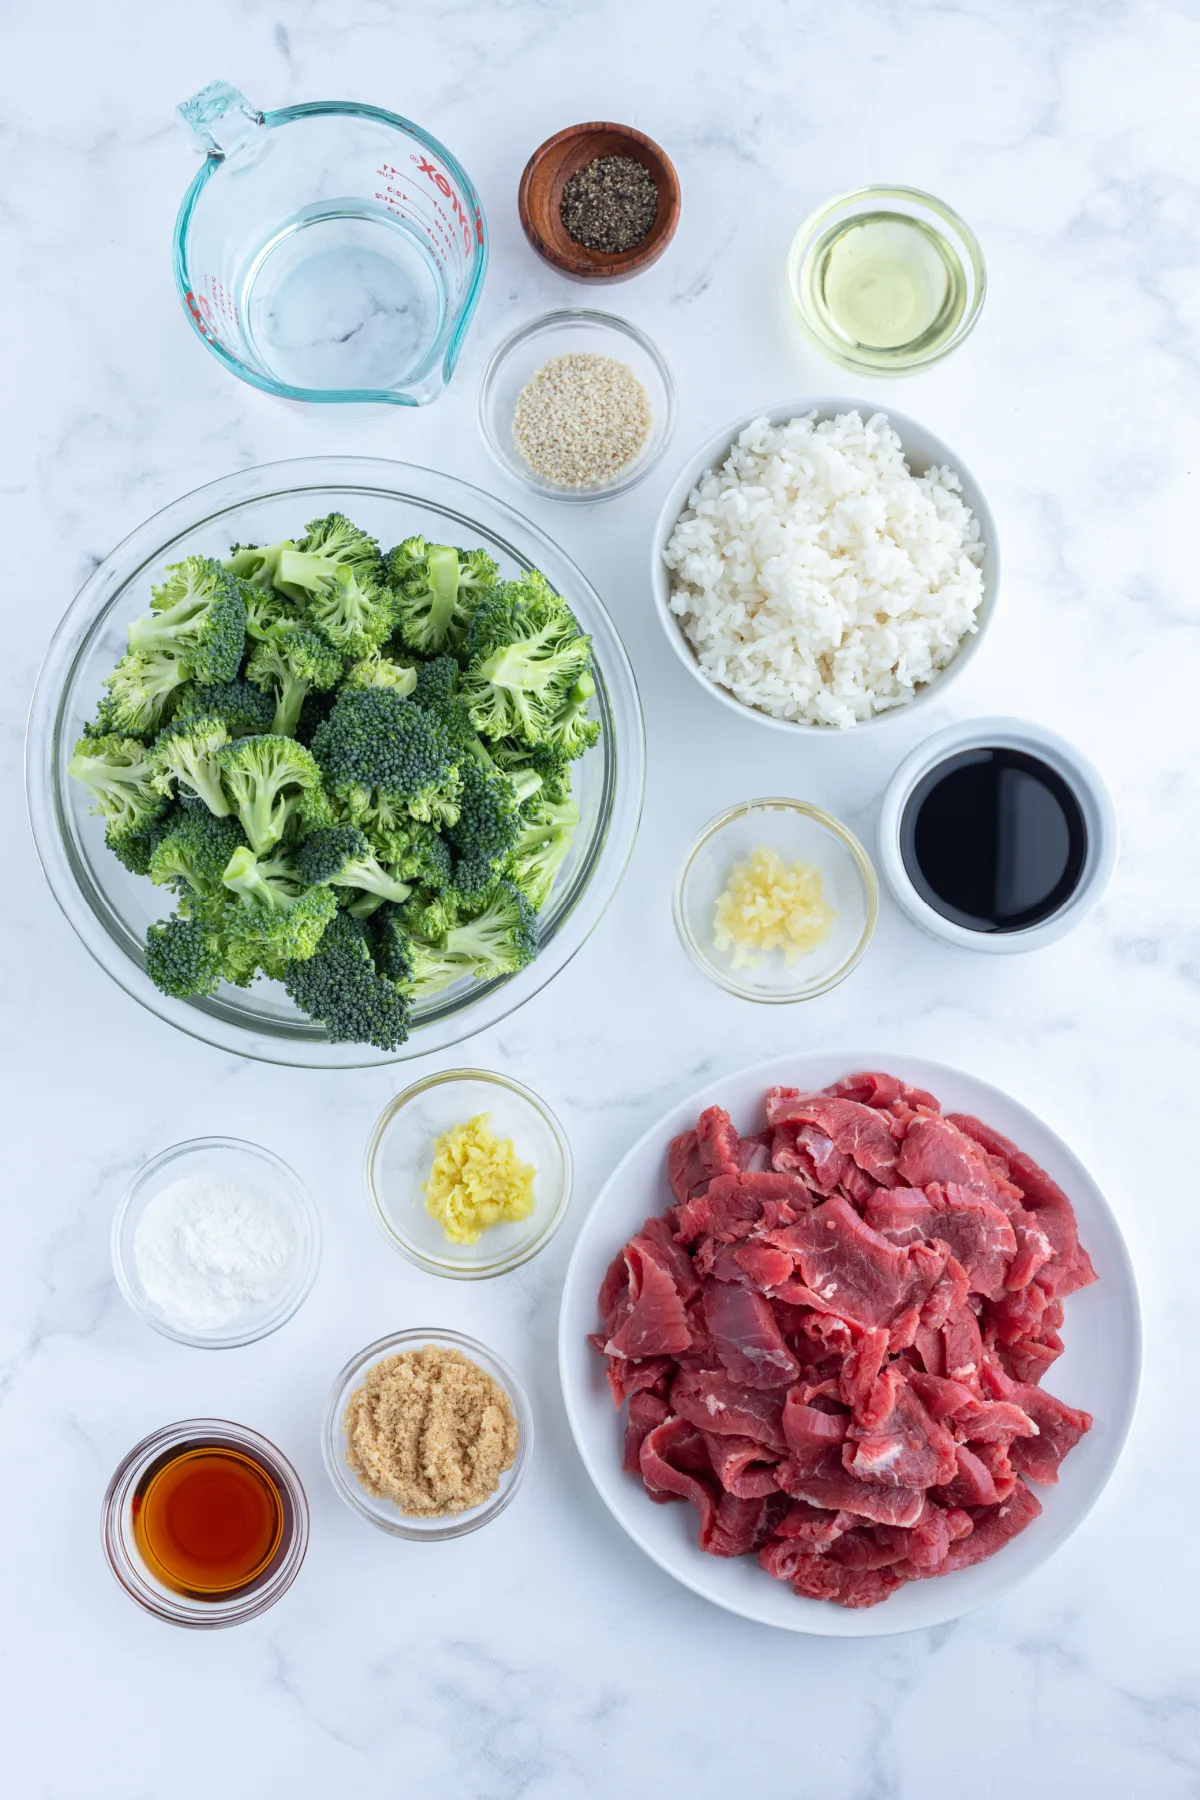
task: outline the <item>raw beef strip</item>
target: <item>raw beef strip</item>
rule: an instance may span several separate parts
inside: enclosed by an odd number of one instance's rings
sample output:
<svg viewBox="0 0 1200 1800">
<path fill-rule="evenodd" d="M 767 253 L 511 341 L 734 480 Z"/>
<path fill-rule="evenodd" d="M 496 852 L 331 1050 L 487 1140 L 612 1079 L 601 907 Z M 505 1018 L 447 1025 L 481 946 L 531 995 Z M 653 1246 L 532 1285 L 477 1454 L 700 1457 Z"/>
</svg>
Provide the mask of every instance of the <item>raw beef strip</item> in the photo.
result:
<svg viewBox="0 0 1200 1800">
<path fill-rule="evenodd" d="M 963 1306 L 942 1328 L 944 1347 L 944 1374 L 949 1379 L 961 1382 L 968 1386 L 979 1387 L 983 1358 L 983 1345 L 978 1321 L 969 1306 Z"/>
<path fill-rule="evenodd" d="M 897 1078 L 881 1072 L 859 1072 L 829 1086 L 823 1091 L 832 1096 L 848 1098 L 876 1108 L 892 1109 L 900 1102 L 910 1111 L 925 1110 L 936 1114 L 940 1112 L 940 1104 L 932 1094 L 909 1086 Z"/>
<path fill-rule="evenodd" d="M 956 1183 L 975 1189 L 994 1204 L 1005 1210 L 1020 1199 L 1020 1192 L 999 1170 L 992 1167 L 981 1148 L 948 1119 L 921 1116 L 910 1123 L 896 1165 L 897 1179 L 913 1188 L 925 1188 L 931 1181 L 943 1184 Z"/>
<path fill-rule="evenodd" d="M 673 1359 L 668 1357 L 657 1357 L 635 1360 L 616 1357 L 608 1361 L 606 1374 L 615 1405 L 619 1408 L 625 1401 L 638 1392 L 649 1391 L 664 1394 L 675 1366 Z"/>
<path fill-rule="evenodd" d="M 847 1608 L 859 1608 L 879 1604 L 904 1584 L 903 1579 L 890 1569 L 862 1572 L 844 1568 L 822 1556 L 802 1556 L 797 1559 L 791 1579 L 794 1592 L 804 1597 L 835 1602 Z"/>
<path fill-rule="evenodd" d="M 886 1361 L 890 1347 L 888 1333 L 880 1329 L 868 1329 L 860 1334 L 854 1346 L 844 1359 L 839 1374 L 839 1394 L 845 1404 L 860 1413 L 867 1403 Z"/>
<path fill-rule="evenodd" d="M 752 1387 L 771 1388 L 788 1387 L 799 1375 L 799 1366 L 785 1342 L 768 1300 L 761 1294 L 741 1286 L 713 1280 L 705 1283 L 702 1299 L 710 1340 L 724 1366 L 735 1380 Z"/>
<path fill-rule="evenodd" d="M 739 1173 L 770 1171 L 772 1166 L 771 1157 L 771 1144 L 773 1135 L 769 1130 L 749 1137 L 741 1138 L 738 1143 L 736 1155 Z"/>
<path fill-rule="evenodd" d="M 640 1454 L 642 1445 L 651 1431 L 668 1420 L 671 1415 L 665 1399 L 641 1391 L 631 1397 L 624 1442 L 624 1457 L 623 1466 L 626 1472 L 636 1474 L 641 1472 Z"/>
<path fill-rule="evenodd" d="M 739 1176 L 723 1175 L 713 1179 L 704 1190 L 680 1208 L 676 1230 L 676 1235 L 681 1245 L 689 1245 L 705 1233 L 722 1242 L 731 1242 L 747 1237 L 762 1215 L 762 1200 L 742 1187 Z"/>
<path fill-rule="evenodd" d="M 782 1427 L 787 1446 L 787 1458 L 793 1470 L 799 1473 L 815 1472 L 824 1467 L 827 1454 L 832 1450 L 837 1452 L 846 1438 L 850 1421 L 847 1415 L 826 1412 L 802 1401 L 796 1388 L 789 1392 L 783 1409 Z"/>
<path fill-rule="evenodd" d="M 830 1138 L 810 1125 L 783 1124 L 775 1128 L 773 1135 L 772 1164 L 779 1172 L 795 1172 L 816 1194 L 826 1196 L 834 1192 L 853 1164 L 851 1159 L 838 1150 Z"/>
<path fill-rule="evenodd" d="M 815 1471 L 802 1471 L 790 1461 L 780 1464 L 777 1473 L 778 1486 L 786 1493 L 828 1510 L 850 1512 L 876 1523 L 907 1526 L 916 1522 L 924 1504 L 924 1495 L 921 1489 L 907 1489 L 857 1478 L 844 1467 L 835 1447 L 825 1452 Z"/>
<path fill-rule="evenodd" d="M 868 1227 L 844 1199 L 834 1197 L 796 1224 L 767 1234 L 769 1242 L 796 1255 L 807 1286 L 842 1317 L 864 1326 L 885 1326 L 908 1305 L 926 1296 L 944 1265 L 944 1254 L 939 1260 L 927 1246 L 899 1249 Z"/>
<path fill-rule="evenodd" d="M 719 1501 L 712 1530 L 706 1547 L 710 1554 L 726 1557 L 735 1557 L 757 1551 L 770 1537 L 778 1522 L 778 1513 L 773 1503 L 774 1497 L 747 1500 L 726 1492 Z"/>
<path fill-rule="evenodd" d="M 760 1499 L 779 1490 L 774 1470 L 781 1458 L 777 1453 L 766 1450 L 762 1445 L 751 1439 L 719 1435 L 702 1431 L 710 1463 L 724 1490 L 741 1498 Z"/>
<path fill-rule="evenodd" d="M 1018 1207 L 1013 1209 L 1010 1218 L 1016 1240 L 1016 1252 L 1006 1276 L 1005 1285 L 1010 1291 L 1024 1288 L 1053 1257 L 1053 1248 L 1048 1236 L 1037 1223 L 1036 1215 Z"/>
<path fill-rule="evenodd" d="M 969 1567 L 989 1557 L 1022 1531 L 1041 1513 L 1041 1505 L 1023 1481 L 1018 1481 L 1010 1496 L 998 1506 L 980 1508 L 974 1515 L 974 1529 L 970 1535 L 951 1547 L 947 1556 L 936 1573 L 942 1574 Z"/>
<path fill-rule="evenodd" d="M 977 1453 L 967 1446 L 959 1444 L 956 1448 L 956 1472 L 954 1478 L 933 1490 L 933 1496 L 940 1504 L 961 1507 L 998 1504 L 1000 1496 L 990 1470 Z"/>
<path fill-rule="evenodd" d="M 734 1264 L 761 1290 L 769 1290 L 786 1282 L 792 1274 L 794 1265 L 789 1253 L 764 1243 L 752 1241 L 734 1248 L 730 1254 Z"/>
<path fill-rule="evenodd" d="M 789 1121 L 814 1126 L 828 1137 L 842 1154 L 852 1158 L 861 1169 L 884 1185 L 894 1185 L 898 1148 L 886 1115 L 855 1101 L 820 1095 L 797 1096 L 791 1090 L 776 1089 L 767 1091 L 766 1108 L 768 1123 L 775 1126 Z"/>
<path fill-rule="evenodd" d="M 672 1418 L 650 1431 L 640 1448 L 640 1470 L 651 1498 L 663 1501 L 679 1499 L 691 1502 L 699 1513 L 701 1544 L 712 1530 L 720 1489 L 714 1477 L 705 1471 L 706 1457 L 701 1435 L 683 1420 Z"/>
<path fill-rule="evenodd" d="M 969 1115 L 954 1115 L 956 1125 L 981 1148 L 1004 1163 L 1026 1210 L 1035 1214 L 1038 1227 L 1046 1234 L 1052 1247 L 1053 1257 L 1041 1272 L 1040 1281 L 1053 1296 L 1070 1292 L 1095 1280 L 1095 1273 L 1084 1251 L 1080 1261 L 1077 1228 L 1073 1209 L 1067 1195 L 1036 1162 L 999 1133 Z"/>
<path fill-rule="evenodd" d="M 947 1429 L 932 1418 L 905 1377 L 893 1365 L 880 1376 L 872 1395 L 870 1420 L 852 1422 L 842 1456 L 847 1470 L 858 1477 L 902 1489 L 923 1488 L 951 1481 L 956 1471 L 955 1442 Z"/>
<path fill-rule="evenodd" d="M 671 1142 L 668 1149 L 668 1181 L 672 1193 L 679 1204 L 684 1206 L 694 1193 L 703 1191 L 711 1177 L 711 1173 L 700 1158 L 696 1131 L 690 1130 L 677 1135 Z"/>
<path fill-rule="evenodd" d="M 661 1217 L 652 1217 L 646 1221 L 640 1233 L 632 1239 L 629 1247 L 640 1251 L 659 1265 L 671 1278 L 684 1305 L 700 1292 L 700 1282 L 691 1258 L 675 1239 L 668 1223 Z"/>
<path fill-rule="evenodd" d="M 1087 1412 L 1069 1407 L 1052 1395 L 1035 1386 L 1021 1384 L 1014 1395 L 1016 1406 L 1030 1417 L 1036 1430 L 1036 1435 L 1022 1437 L 1009 1445 L 1009 1457 L 1014 1470 L 1042 1484 L 1056 1484 L 1061 1461 L 1092 1426 L 1092 1418 Z"/>
<path fill-rule="evenodd" d="M 736 1383 L 723 1370 L 705 1371 L 681 1369 L 671 1387 L 669 1398 L 674 1411 L 684 1419 L 706 1432 L 750 1438 L 762 1445 L 786 1455 L 788 1448 L 782 1425 L 784 1396 L 781 1391 L 749 1388 Z"/>
<path fill-rule="evenodd" d="M 1018 1246 L 1014 1228 L 1004 1211 L 961 1183 L 932 1183 L 924 1190 L 905 1189 L 879 1190 L 867 1201 L 863 1215 L 869 1225 L 898 1246 L 934 1239 L 944 1241 L 968 1276 L 969 1290 L 996 1298 L 1005 1291 L 1007 1272 Z"/>
<path fill-rule="evenodd" d="M 737 1174 L 739 1169 L 738 1154 L 739 1137 L 726 1110 L 717 1106 L 711 1106 L 701 1113 L 696 1126 L 697 1150 L 702 1161 L 712 1174 Z"/>
<path fill-rule="evenodd" d="M 607 1355 L 635 1358 L 676 1354 L 689 1348 L 692 1338 L 681 1299 L 671 1276 L 635 1240 L 627 1246 L 625 1254 L 629 1265 L 630 1279 L 623 1312 L 618 1308 L 616 1325 L 604 1346 Z"/>
<path fill-rule="evenodd" d="M 834 1512 L 815 1507 L 804 1501 L 789 1501 L 788 1509 L 776 1527 L 776 1536 L 781 1539 L 792 1539 L 803 1550 L 812 1552 L 825 1549 L 843 1532 L 855 1525 L 854 1515 L 842 1512 Z"/>
</svg>

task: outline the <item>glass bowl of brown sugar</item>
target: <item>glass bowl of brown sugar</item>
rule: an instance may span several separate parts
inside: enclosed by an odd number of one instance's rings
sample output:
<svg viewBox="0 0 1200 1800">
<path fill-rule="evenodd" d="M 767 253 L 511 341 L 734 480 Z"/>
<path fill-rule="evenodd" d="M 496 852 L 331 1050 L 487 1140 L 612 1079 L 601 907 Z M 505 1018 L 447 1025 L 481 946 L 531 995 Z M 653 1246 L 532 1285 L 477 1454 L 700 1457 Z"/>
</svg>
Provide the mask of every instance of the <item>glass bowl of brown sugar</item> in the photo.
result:
<svg viewBox="0 0 1200 1800">
<path fill-rule="evenodd" d="M 527 1396 L 512 1369 L 494 1351 L 462 1333 L 418 1327 L 380 1338 L 349 1360 L 333 1384 L 322 1421 L 322 1449 L 327 1472 L 341 1499 L 357 1514 L 390 1535 L 433 1543 L 464 1536 L 493 1521 L 512 1501 L 528 1467 L 533 1445 L 533 1419 Z M 436 1443 L 436 1477 L 428 1475 L 429 1447 Z"/>
</svg>

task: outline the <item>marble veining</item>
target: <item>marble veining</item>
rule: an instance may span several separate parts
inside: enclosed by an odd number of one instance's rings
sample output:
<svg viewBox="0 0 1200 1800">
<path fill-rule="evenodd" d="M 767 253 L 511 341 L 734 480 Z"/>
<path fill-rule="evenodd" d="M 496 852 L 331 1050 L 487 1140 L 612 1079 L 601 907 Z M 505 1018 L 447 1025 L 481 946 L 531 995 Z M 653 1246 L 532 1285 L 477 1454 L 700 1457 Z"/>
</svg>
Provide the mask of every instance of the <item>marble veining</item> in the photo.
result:
<svg viewBox="0 0 1200 1800">
<path fill-rule="evenodd" d="M 1085 1793 L 1107 1800 L 1200 1797 L 1200 1659 L 1192 1626 L 1200 1558 L 1186 1503 L 1196 1475 L 1190 1422 L 1200 1227 L 1187 1148 L 1200 1080 L 1196 513 L 1200 404 L 1200 159 L 1195 130 L 1200 14 L 1193 0 L 845 0 L 838 6 L 767 0 L 747 9 L 671 0 L 377 0 L 346 13 L 291 0 L 212 0 L 202 14 L 130 0 L 119 8 L 8 9 L 0 122 L 4 434 L 0 446 L 7 654 L 0 661 L 0 808 L 6 830 L 2 1018 L 5 1232 L 0 1260 L 0 1715 L 5 1793 L 15 1800 L 160 1800 L 390 1793 L 430 1800 L 715 1800 L 751 1788 L 792 1800 L 961 1800 Z M 257 462 L 324 452 L 388 456 L 439 467 L 502 495 L 560 540 L 601 590 L 628 645 L 646 706 L 650 761 L 644 825 L 623 887 L 589 944 L 548 988 L 489 1034 L 421 1064 L 314 1075 L 238 1061 L 173 1032 L 130 1002 L 89 960 L 48 896 L 23 819 L 20 755 L 27 699 L 50 631 L 72 594 L 119 537 L 186 490 Z M 578 1222 L 611 1167 L 658 1114 L 699 1083 L 771 1053 L 827 1045 L 919 1053 L 969 1068 L 1039 1110 L 1098 1174 L 1121 1218 L 1139 1273 L 1148 1329 L 1145 1392 L 1124 1461 L 1091 1518 L 1036 1577 L 985 1612 L 910 1638 L 826 1644 L 751 1627 L 677 1588 L 626 1540 L 592 1491 L 569 1436 L 555 1369 L 556 1296 Z M 951 444 L 987 491 L 1002 533 L 1003 590 L 989 642 L 947 700 L 886 732 L 796 746 L 707 702 L 659 636 L 647 585 L 647 538 L 678 460 L 723 423 L 761 400 L 836 394 L 912 413 Z M 873 949 L 853 980 L 806 1008 L 755 1010 L 706 985 L 674 942 L 669 885 L 686 842 L 721 805 L 780 788 L 819 800 L 870 839 L 887 775 L 922 733 L 960 716 L 1030 714 L 1073 737 L 1106 772 L 1123 821 L 1123 857 L 1105 903 L 1076 934 L 1035 958 L 983 959 L 924 940 L 886 899 Z M 319 98 L 363 99 L 410 115 L 453 149 L 480 188 L 491 231 L 492 267 L 453 384 L 422 412 L 289 407 L 227 377 L 191 334 L 172 289 L 169 235 L 196 159 L 173 105 L 218 76 L 266 107 Z M 338 1502 L 321 1468 L 317 1424 L 332 1375 L 371 1336 L 421 1322 L 470 1330 L 515 1363 L 531 1393 L 539 1444 L 522 1495 L 494 1526 L 452 1545 L 402 1545 L 373 1532 Z M 377 1111 L 417 1071 L 468 1062 L 512 1071 L 544 1093 L 568 1127 L 578 1167 L 572 1216 L 547 1254 L 510 1278 L 477 1287 L 427 1279 L 388 1250 L 367 1217 L 359 1161 Z M 168 1143 L 209 1132 L 256 1138 L 292 1160 L 316 1195 L 326 1238 L 321 1276 L 300 1314 L 266 1343 L 217 1356 L 152 1335 L 116 1294 L 107 1257 L 111 1212 L 134 1167 Z M 296 1461 L 313 1506 L 309 1561 L 286 1601 L 255 1624 L 213 1635 L 173 1632 L 138 1613 L 102 1565 L 97 1518 L 107 1476 L 133 1441 L 166 1421 L 209 1412 L 259 1427 Z M 646 485 L 612 506 L 562 509 L 511 485 L 490 461 L 475 424 L 475 389 L 491 347 L 535 312 L 582 303 L 626 313 L 661 345 L 681 389 L 676 445 Z M 889 178 L 944 195 L 978 230 L 989 264 L 989 300 L 971 342 L 936 370 L 897 384 L 858 380 L 819 360 L 790 321 L 782 278 L 788 242 L 806 212 L 835 192 Z M 606 116 L 644 127 L 673 154 L 684 186 L 682 224 L 659 265 L 608 294 L 565 282 L 528 251 L 515 212 L 516 181 L 532 147 L 565 123 Z"/>
</svg>

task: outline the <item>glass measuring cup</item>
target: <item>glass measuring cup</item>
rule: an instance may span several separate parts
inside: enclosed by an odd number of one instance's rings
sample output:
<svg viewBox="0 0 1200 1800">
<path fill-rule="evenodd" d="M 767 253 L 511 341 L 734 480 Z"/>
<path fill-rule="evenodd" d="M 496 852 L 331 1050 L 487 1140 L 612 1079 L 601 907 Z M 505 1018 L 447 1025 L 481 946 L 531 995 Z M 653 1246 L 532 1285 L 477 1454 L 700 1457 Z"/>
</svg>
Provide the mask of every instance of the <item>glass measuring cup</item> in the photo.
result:
<svg viewBox="0 0 1200 1800">
<path fill-rule="evenodd" d="M 317 102 L 261 113 L 234 87 L 216 81 L 178 107 L 206 154 L 179 210 L 174 239 L 174 269 L 180 298 L 196 333 L 225 366 L 242 379 L 274 395 L 309 402 L 377 402 L 412 406 L 432 402 L 450 379 L 480 294 L 488 257 L 483 211 L 472 183 L 445 148 L 414 124 L 383 109 L 340 102 Z"/>
</svg>

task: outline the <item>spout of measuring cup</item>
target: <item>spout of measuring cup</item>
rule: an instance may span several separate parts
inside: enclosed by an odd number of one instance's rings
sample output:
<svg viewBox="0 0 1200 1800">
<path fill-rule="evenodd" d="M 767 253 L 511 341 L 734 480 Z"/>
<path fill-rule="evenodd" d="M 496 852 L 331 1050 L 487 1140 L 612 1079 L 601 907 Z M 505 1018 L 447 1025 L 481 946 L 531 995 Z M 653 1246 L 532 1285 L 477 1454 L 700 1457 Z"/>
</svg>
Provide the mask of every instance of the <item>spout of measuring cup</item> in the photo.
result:
<svg viewBox="0 0 1200 1800">
<path fill-rule="evenodd" d="M 264 123 L 264 115 L 253 107 L 241 92 L 226 82 L 214 81 L 177 107 L 177 111 L 199 142 L 206 155 L 223 160 L 243 146 Z"/>
</svg>

